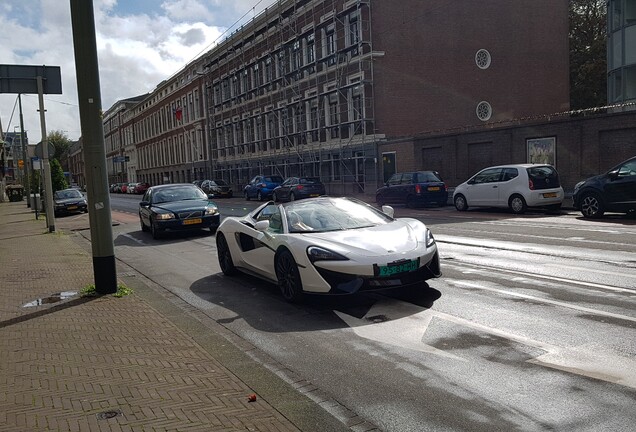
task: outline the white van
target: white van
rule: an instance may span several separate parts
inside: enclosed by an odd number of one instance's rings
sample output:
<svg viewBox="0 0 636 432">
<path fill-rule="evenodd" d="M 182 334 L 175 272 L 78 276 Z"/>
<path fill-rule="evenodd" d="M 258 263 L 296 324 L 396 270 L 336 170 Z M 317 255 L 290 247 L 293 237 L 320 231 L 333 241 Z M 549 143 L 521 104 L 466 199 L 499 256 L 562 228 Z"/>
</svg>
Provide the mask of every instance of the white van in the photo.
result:
<svg viewBox="0 0 636 432">
<path fill-rule="evenodd" d="M 564 191 L 560 184 L 558 173 L 553 166 L 542 164 L 517 164 L 491 167 L 482 170 L 468 180 L 455 188 L 453 199 L 457 211 L 464 211 L 471 207 L 508 207 L 516 214 L 524 213 L 528 207 L 537 207 L 546 208 L 553 211 L 560 209 L 564 198 Z"/>
</svg>

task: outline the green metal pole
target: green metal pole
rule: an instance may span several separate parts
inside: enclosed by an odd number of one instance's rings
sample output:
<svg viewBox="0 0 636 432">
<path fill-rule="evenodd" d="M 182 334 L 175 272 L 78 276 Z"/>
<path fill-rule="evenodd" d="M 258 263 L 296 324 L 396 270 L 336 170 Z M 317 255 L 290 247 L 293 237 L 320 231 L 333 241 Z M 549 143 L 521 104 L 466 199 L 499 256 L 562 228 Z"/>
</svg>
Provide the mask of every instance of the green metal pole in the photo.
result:
<svg viewBox="0 0 636 432">
<path fill-rule="evenodd" d="M 112 228 L 110 197 L 108 190 L 108 181 L 103 129 L 101 99 L 93 6 L 93 2 L 84 0 L 70 0 L 79 105 L 81 128 L 84 146 L 87 192 L 95 284 L 96 291 L 101 294 L 115 293 L 117 289 L 117 279 Z"/>
</svg>

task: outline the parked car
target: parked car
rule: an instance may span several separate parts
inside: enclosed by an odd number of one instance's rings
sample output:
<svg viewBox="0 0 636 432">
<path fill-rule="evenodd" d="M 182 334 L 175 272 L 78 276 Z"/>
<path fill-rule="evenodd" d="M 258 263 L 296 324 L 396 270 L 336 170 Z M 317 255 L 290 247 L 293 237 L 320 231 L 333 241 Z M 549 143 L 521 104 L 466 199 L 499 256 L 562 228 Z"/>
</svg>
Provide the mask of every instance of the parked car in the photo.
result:
<svg viewBox="0 0 636 432">
<path fill-rule="evenodd" d="M 381 206 L 385 204 L 403 204 L 409 207 L 414 207 L 420 205 L 431 205 L 446 206 L 448 199 L 448 188 L 437 171 L 419 171 L 415 172 L 394 173 L 383 186 L 376 191 L 376 203 Z"/>
<path fill-rule="evenodd" d="M 152 186 L 145 192 L 139 205 L 139 216 L 141 228 L 144 232 L 150 231 L 154 239 L 159 238 L 164 231 L 172 230 L 176 231 L 208 228 L 211 232 L 215 232 L 220 223 L 220 216 L 217 205 L 211 200 L 211 196 L 206 195 L 199 187 L 189 183 L 172 184 Z"/>
<path fill-rule="evenodd" d="M 292 201 L 299 199 L 313 197 L 317 197 L 325 194 L 325 186 L 318 177 L 290 177 L 279 186 L 273 189 L 272 198 L 275 201 Z"/>
<path fill-rule="evenodd" d="M 132 182 L 134 183 L 128 183 L 126 191 L 126 193 L 131 194 L 135 194 L 136 192 L 136 187 L 140 184 L 136 182 Z"/>
<path fill-rule="evenodd" d="M 191 183 L 193 184 L 199 187 L 200 187 L 202 183 L 205 180 L 195 180 Z"/>
<path fill-rule="evenodd" d="M 591 177 L 576 184 L 574 189 L 573 204 L 576 209 L 580 210 L 583 216 L 587 218 L 600 218 L 607 212 L 627 213 L 636 211 L 636 156 L 612 168 L 606 173 Z"/>
<path fill-rule="evenodd" d="M 122 183 L 118 189 L 119 193 L 127 193 L 128 183 Z"/>
<path fill-rule="evenodd" d="M 438 251 L 433 235 L 423 222 L 411 218 L 393 219 L 393 208 L 386 206 L 381 211 L 368 204 L 353 198 L 335 197 L 319 197 L 281 204 L 266 202 L 244 217 L 225 217 L 218 229 L 216 240 L 218 257 L 221 269 L 225 275 L 232 276 L 239 270 L 278 284 L 284 298 L 291 302 L 301 300 L 303 293 L 336 294 L 352 294 L 359 291 L 382 290 L 406 287 L 425 289 L 424 281 L 441 276 Z"/>
<path fill-rule="evenodd" d="M 204 180 L 200 186 L 206 194 L 212 194 L 216 197 L 222 197 L 231 198 L 233 195 L 233 191 L 230 185 L 221 179 L 217 179 L 213 180 Z"/>
<path fill-rule="evenodd" d="M 257 175 L 246 185 L 243 191 L 243 194 L 246 200 L 254 198 L 260 201 L 272 198 L 273 190 L 283 182 L 283 177 L 276 175 Z"/>
<path fill-rule="evenodd" d="M 506 165 L 491 167 L 482 170 L 465 182 L 456 187 L 453 197 L 455 206 L 458 211 L 464 211 L 471 207 L 508 207 L 516 214 L 522 214 L 530 207 L 539 207 L 554 210 L 560 209 L 564 198 L 564 191 L 560 184 L 559 176 L 554 166 L 543 164 L 520 164 L 516 165 Z"/>
<path fill-rule="evenodd" d="M 66 189 L 57 191 L 53 193 L 54 207 L 54 215 L 59 216 L 65 214 L 79 213 L 83 212 L 88 213 L 88 205 L 85 197 L 80 190 L 73 188 Z"/>
<path fill-rule="evenodd" d="M 135 194 L 144 194 L 150 186 L 150 184 L 146 182 L 142 182 L 144 183 L 138 183 L 134 191 Z"/>
</svg>

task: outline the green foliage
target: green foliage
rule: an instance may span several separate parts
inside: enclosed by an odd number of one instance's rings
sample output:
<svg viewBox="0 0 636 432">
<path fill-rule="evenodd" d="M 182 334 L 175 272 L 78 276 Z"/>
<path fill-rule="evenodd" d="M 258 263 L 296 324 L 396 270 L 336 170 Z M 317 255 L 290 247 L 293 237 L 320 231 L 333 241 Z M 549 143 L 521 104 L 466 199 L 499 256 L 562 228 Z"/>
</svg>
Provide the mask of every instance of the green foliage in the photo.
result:
<svg viewBox="0 0 636 432">
<path fill-rule="evenodd" d="M 607 105 L 607 68 L 606 64 L 607 40 L 606 30 L 607 22 L 606 0 L 569 0 L 570 11 L 569 15 L 570 29 L 569 35 L 570 53 L 570 99 L 571 109 L 583 109 Z"/>
<path fill-rule="evenodd" d="M 50 159 L 50 165 L 52 185 L 53 192 L 64 189 L 68 188 L 68 184 L 64 175 L 60 162 L 56 159 Z"/>
<path fill-rule="evenodd" d="M 42 185 L 40 184 L 41 176 L 40 171 L 38 170 L 33 170 L 30 174 L 29 180 L 30 182 L 30 189 L 31 193 L 40 193 L 41 188 L 42 190 Z"/>
<path fill-rule="evenodd" d="M 112 296 L 119 298 L 132 294 L 134 292 L 133 289 L 128 287 L 123 284 L 117 284 L 117 290 Z M 80 290 L 80 295 L 84 297 L 94 297 L 98 296 L 95 285 L 91 284 Z"/>
<path fill-rule="evenodd" d="M 47 140 L 53 145 L 55 149 L 55 153 L 48 158 L 52 159 L 56 159 L 60 161 L 65 158 L 68 153 L 69 147 L 70 149 L 71 142 L 64 132 L 59 130 L 50 132 L 47 136 Z"/>
</svg>

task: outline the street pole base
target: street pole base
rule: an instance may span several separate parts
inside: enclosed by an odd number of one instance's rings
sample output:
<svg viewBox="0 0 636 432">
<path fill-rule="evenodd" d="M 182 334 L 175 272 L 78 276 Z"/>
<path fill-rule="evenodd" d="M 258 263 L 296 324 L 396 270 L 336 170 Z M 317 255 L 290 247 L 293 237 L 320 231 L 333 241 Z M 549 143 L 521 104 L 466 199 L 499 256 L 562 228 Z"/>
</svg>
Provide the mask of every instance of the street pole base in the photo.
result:
<svg viewBox="0 0 636 432">
<path fill-rule="evenodd" d="M 98 294 L 112 294 L 117 292 L 117 284 L 116 263 L 114 255 L 113 256 L 101 257 L 93 257 L 94 278 L 96 290 Z"/>
</svg>

